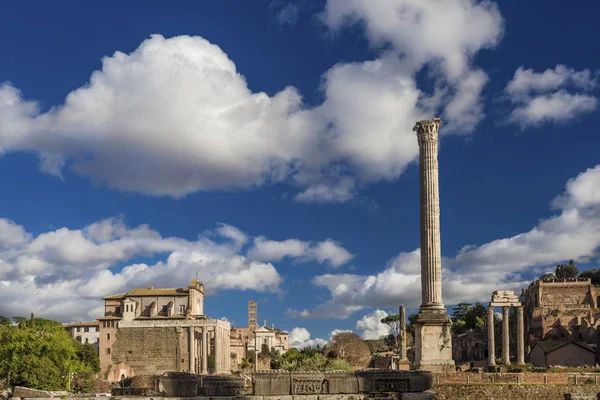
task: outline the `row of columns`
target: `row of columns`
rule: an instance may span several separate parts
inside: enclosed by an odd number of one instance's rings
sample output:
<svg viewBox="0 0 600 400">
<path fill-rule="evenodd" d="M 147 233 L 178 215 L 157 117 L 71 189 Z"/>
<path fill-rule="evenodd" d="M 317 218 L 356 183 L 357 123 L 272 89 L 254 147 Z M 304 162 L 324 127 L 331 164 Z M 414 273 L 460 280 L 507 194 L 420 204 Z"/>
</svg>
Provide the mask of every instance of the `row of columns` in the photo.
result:
<svg viewBox="0 0 600 400">
<path fill-rule="evenodd" d="M 502 357 L 504 365 L 510 365 L 510 338 L 509 315 L 509 306 L 503 306 L 502 309 L 503 316 L 502 323 Z M 525 364 L 524 355 L 524 330 L 523 307 L 519 305 L 514 307 L 516 311 L 517 321 L 517 364 Z M 491 304 L 488 309 L 488 365 L 496 365 L 495 346 L 494 315 L 494 308 Z"/>
<path fill-rule="evenodd" d="M 213 327 L 215 328 L 201 327 L 199 337 L 197 338 L 195 327 L 188 327 L 188 358 L 189 372 L 202 374 L 204 375 L 208 374 L 208 358 L 211 353 L 210 348 L 211 339 L 214 340 L 214 349 L 215 373 L 220 374 L 229 372 L 230 366 L 230 347 L 228 330 L 218 326 Z"/>
</svg>

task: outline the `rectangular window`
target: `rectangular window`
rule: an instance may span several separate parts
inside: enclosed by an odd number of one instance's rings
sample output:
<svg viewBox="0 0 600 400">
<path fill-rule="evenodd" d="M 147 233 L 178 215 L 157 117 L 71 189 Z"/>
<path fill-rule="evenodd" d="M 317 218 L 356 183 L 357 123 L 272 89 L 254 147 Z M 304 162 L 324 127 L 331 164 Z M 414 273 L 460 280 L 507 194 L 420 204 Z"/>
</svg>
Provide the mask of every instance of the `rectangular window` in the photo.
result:
<svg viewBox="0 0 600 400">
<path fill-rule="evenodd" d="M 102 321 L 103 327 L 104 328 L 106 328 L 106 321 Z"/>
<path fill-rule="evenodd" d="M 111 353 L 110 348 L 106 348 L 106 354 L 109 355 Z"/>
<path fill-rule="evenodd" d="M 89 327 L 84 327 L 84 332 L 89 332 Z"/>
<path fill-rule="evenodd" d="M 181 314 L 185 314 L 185 307 L 184 305 L 180 305 L 179 308 L 179 313 Z"/>
<path fill-rule="evenodd" d="M 110 340 L 110 333 L 107 333 L 106 336 L 107 340 Z"/>
<path fill-rule="evenodd" d="M 111 324 L 111 328 L 114 328 L 115 326 L 115 321 L 111 321 L 110 324 Z"/>
<path fill-rule="evenodd" d="M 77 332 L 80 332 L 80 328 L 78 326 L 76 329 Z"/>
</svg>

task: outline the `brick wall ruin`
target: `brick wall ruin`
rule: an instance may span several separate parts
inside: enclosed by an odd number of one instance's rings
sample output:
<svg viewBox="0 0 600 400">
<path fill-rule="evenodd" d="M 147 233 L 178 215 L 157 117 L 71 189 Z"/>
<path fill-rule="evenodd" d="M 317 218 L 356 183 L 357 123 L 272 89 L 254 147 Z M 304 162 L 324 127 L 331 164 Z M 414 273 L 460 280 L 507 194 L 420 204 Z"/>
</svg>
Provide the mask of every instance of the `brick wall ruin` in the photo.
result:
<svg viewBox="0 0 600 400">
<path fill-rule="evenodd" d="M 116 340 L 113 345 L 111 358 L 113 365 L 123 361 L 134 370 L 136 375 L 143 374 L 159 374 L 169 371 L 179 371 L 188 369 L 188 358 L 186 340 L 187 331 L 174 327 L 148 328 L 150 327 L 134 328 L 117 329 Z"/>
<path fill-rule="evenodd" d="M 579 279 L 575 280 L 534 281 L 523 293 L 525 316 L 526 346 L 530 351 L 538 340 L 569 340 L 584 341 L 588 343 L 595 343 L 600 337 L 600 290 L 593 285 L 590 280 Z"/>
</svg>

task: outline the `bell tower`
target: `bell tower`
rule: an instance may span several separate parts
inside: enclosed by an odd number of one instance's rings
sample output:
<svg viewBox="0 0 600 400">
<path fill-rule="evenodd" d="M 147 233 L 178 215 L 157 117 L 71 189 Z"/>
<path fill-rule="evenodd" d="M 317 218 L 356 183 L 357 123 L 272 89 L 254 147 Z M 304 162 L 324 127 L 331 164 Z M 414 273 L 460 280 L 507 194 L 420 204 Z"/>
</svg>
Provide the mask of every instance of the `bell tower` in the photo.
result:
<svg viewBox="0 0 600 400">
<path fill-rule="evenodd" d="M 258 326 L 257 323 L 257 302 L 252 300 L 251 299 L 248 303 L 248 328 L 252 329 L 252 330 Z"/>
</svg>

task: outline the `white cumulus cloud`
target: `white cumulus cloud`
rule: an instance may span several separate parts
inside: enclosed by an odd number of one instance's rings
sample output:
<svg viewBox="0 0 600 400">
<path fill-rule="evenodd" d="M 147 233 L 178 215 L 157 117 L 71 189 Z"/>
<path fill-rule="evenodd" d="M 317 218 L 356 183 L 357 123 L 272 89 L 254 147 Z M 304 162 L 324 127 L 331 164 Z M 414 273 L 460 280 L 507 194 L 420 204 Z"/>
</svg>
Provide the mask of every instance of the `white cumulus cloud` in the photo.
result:
<svg viewBox="0 0 600 400">
<path fill-rule="evenodd" d="M 502 36 L 503 20 L 494 3 L 467 0 L 419 2 L 410 0 L 390 0 L 385 2 L 329 0 L 321 16 L 325 26 L 333 32 L 349 24 L 360 24 L 372 45 L 382 45 L 379 58 L 362 62 L 337 64 L 324 73 L 322 84 L 324 102 L 307 108 L 296 88 L 287 87 L 272 95 L 250 90 L 243 75 L 224 51 L 203 38 L 184 36 L 169 38 L 154 34 L 130 54 L 118 51 L 103 58 L 101 69 L 92 73 L 87 84 L 70 92 L 64 101 L 43 114 L 36 102 L 26 99 L 18 89 L 7 83 L 0 85 L 0 154 L 21 151 L 38 153 L 42 171 L 66 180 L 65 168 L 120 190 L 163 196 L 181 197 L 194 192 L 211 190 L 250 189 L 279 182 L 286 182 L 300 189 L 295 200 L 309 202 L 342 202 L 351 199 L 364 186 L 377 181 L 397 179 L 418 154 L 417 142 L 412 127 L 417 120 L 440 115 L 446 120 L 441 133 L 470 133 L 483 116 L 481 91 L 487 80 L 487 74 L 473 65 L 474 55 L 481 50 L 494 47 Z M 432 94 L 419 89 L 415 76 L 426 67 L 435 88 Z"/>
<path fill-rule="evenodd" d="M 83 320 L 96 318 L 102 314 L 102 296 L 123 292 L 135 287 L 179 287 L 186 284 L 197 272 L 209 292 L 232 289 L 265 292 L 277 292 L 282 279 L 272 264 L 250 260 L 239 252 L 238 242 L 226 240 L 238 235 L 238 228 L 221 224 L 212 232 L 193 241 L 172 237 L 164 237 L 146 225 L 130 228 L 126 226 L 121 218 L 110 218 L 89 225 L 81 229 L 61 228 L 34 236 L 12 221 L 0 218 L 0 231 L 7 236 L 0 236 L 0 279 L 3 285 L 0 291 L 0 315 L 28 315 L 31 311 L 46 317 L 62 320 Z M 154 264 L 126 264 L 129 260 L 140 256 L 154 257 L 160 259 Z M 125 267 L 116 272 L 112 270 L 124 263 Z"/>
<path fill-rule="evenodd" d="M 509 117 L 511 121 L 519 124 L 524 128 L 528 126 L 534 126 L 549 122 L 555 123 L 568 121 L 595 110 L 597 106 L 597 99 L 591 92 L 597 85 L 598 75 L 593 73 L 588 69 L 578 71 L 559 64 L 553 69 L 548 69 L 543 72 L 535 72 L 531 69 L 518 68 L 513 78 L 508 84 L 505 89 L 506 94 L 515 106 Z"/>
<path fill-rule="evenodd" d="M 376 309 L 370 314 L 364 315 L 361 319 L 356 322 L 356 329 L 360 336 L 364 339 L 378 339 L 383 336 L 387 336 L 390 332 L 390 327 L 383 323 L 382 324 L 380 320 L 388 316 L 388 313 L 383 310 Z"/>
<path fill-rule="evenodd" d="M 311 339 L 311 335 L 309 331 L 305 328 L 301 327 L 293 328 L 289 334 L 289 345 L 294 348 L 301 349 L 308 347 L 322 346 L 326 345 L 328 341 L 320 338 Z"/>
<path fill-rule="evenodd" d="M 255 238 L 253 247 L 248 250 L 248 258 L 260 261 L 280 261 L 286 257 L 293 259 L 297 262 L 305 262 L 316 261 L 320 263 L 327 263 L 335 268 L 345 264 L 351 260 L 354 256 L 336 242 L 330 239 L 320 242 L 314 243 L 303 241 L 296 239 L 289 239 L 282 241 L 278 241 L 268 240 L 263 237 Z"/>
</svg>

